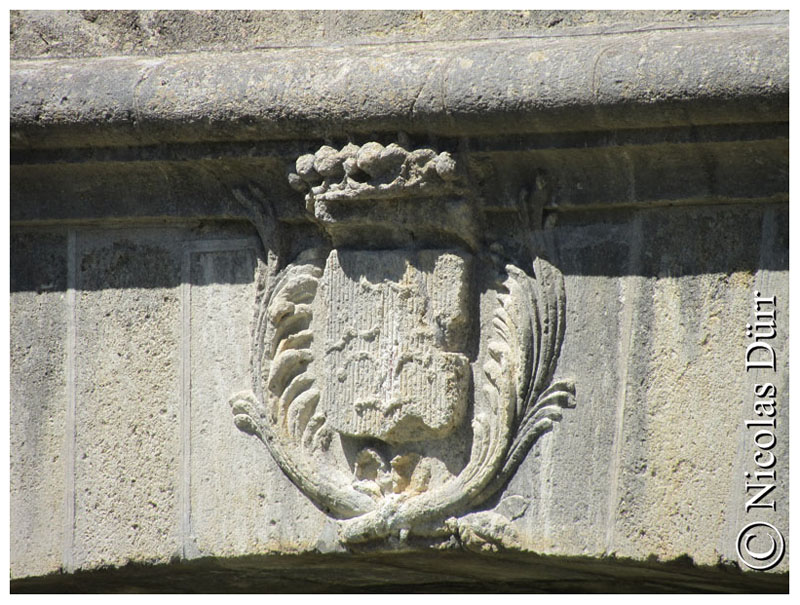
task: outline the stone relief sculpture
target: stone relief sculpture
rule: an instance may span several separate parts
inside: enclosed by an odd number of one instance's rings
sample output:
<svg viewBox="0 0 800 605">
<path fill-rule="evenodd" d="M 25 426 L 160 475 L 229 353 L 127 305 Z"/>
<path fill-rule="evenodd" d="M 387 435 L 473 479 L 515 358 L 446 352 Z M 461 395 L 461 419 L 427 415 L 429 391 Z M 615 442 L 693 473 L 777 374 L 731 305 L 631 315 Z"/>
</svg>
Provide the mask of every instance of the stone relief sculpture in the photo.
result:
<svg viewBox="0 0 800 605">
<path fill-rule="evenodd" d="M 559 420 L 563 409 L 574 406 L 574 385 L 569 381 L 552 382 L 564 333 L 565 297 L 560 271 L 538 258 L 526 269 L 503 260 L 498 247 L 485 251 L 479 235 L 480 221 L 468 187 L 451 154 L 427 149 L 407 150 L 396 144 L 369 143 L 337 150 L 327 146 L 299 158 L 288 182 L 305 196 L 306 208 L 325 232 L 329 245 L 305 251 L 288 263 L 277 257 L 260 263 L 252 348 L 252 390 L 231 398 L 236 426 L 260 438 L 291 481 L 322 510 L 339 521 L 339 540 L 345 545 L 420 540 L 443 544 L 453 540 L 474 548 L 513 547 L 517 542 L 510 524 L 503 516 L 478 509 L 511 478 L 535 441 Z"/>
</svg>

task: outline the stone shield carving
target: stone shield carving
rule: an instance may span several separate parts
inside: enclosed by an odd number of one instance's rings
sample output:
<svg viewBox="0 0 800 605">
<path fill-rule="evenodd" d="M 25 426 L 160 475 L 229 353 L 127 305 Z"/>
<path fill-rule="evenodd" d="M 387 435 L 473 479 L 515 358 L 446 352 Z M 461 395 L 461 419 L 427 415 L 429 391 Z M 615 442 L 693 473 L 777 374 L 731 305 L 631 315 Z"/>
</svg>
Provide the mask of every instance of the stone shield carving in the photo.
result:
<svg viewBox="0 0 800 605">
<path fill-rule="evenodd" d="M 307 208 L 330 237 L 330 246 L 307 250 L 280 269 L 261 264 L 253 335 L 252 390 L 231 398 L 236 426 L 262 440 L 285 473 L 317 506 L 339 522 L 339 539 L 348 545 L 379 540 L 448 539 L 485 548 L 515 545 L 510 525 L 496 514 L 473 512 L 507 483 L 533 444 L 574 402 L 574 385 L 569 381 L 552 382 L 564 332 L 565 297 L 562 274 L 539 258 L 526 270 L 482 249 L 475 238 L 446 236 L 470 231 L 462 220 L 472 206 L 450 154 L 369 143 L 337 150 L 328 147 L 298 160 L 290 183 L 305 193 Z"/>
</svg>

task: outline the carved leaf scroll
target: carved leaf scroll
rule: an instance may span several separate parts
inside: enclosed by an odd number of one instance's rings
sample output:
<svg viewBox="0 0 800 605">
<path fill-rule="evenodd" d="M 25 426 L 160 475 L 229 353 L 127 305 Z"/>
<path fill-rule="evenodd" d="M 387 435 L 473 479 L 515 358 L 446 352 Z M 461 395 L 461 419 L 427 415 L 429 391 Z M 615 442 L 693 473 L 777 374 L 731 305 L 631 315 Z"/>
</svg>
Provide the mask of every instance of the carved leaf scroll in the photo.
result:
<svg viewBox="0 0 800 605">
<path fill-rule="evenodd" d="M 489 491 L 499 489 L 515 471 L 537 439 L 552 428 L 554 423 L 562 418 L 562 409 L 575 407 L 575 389 L 572 380 L 552 381 L 565 331 L 565 296 L 563 278 L 558 270 L 538 257 L 533 263 L 534 277 L 529 276 L 513 265 L 506 266 L 507 279 L 504 284 L 508 294 L 498 294 L 499 305 L 492 323 L 502 342 L 513 341 L 519 354 L 519 367 L 508 369 L 517 373 L 517 390 L 515 394 L 515 417 L 511 441 L 501 470 Z"/>
</svg>

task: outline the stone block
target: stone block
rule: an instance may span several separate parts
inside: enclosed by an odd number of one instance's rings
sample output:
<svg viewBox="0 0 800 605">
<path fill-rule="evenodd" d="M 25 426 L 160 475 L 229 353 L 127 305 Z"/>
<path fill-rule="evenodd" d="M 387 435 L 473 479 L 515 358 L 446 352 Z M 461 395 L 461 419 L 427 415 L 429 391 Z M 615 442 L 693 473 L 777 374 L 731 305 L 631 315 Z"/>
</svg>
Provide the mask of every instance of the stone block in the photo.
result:
<svg viewBox="0 0 800 605">
<path fill-rule="evenodd" d="M 9 413 L 11 461 L 10 466 L 11 577 L 46 574 L 61 569 L 68 525 L 66 512 L 68 487 L 72 480 L 68 461 L 72 448 L 68 434 L 75 421 L 68 419 L 68 409 L 74 387 L 71 366 L 76 344 L 69 332 L 73 329 L 74 291 L 68 291 L 68 235 L 64 230 L 54 233 L 33 230 L 15 233 L 11 237 L 10 354 L 10 409 Z"/>
<path fill-rule="evenodd" d="M 179 528 L 181 348 L 181 251 L 172 244 L 180 231 L 82 230 L 76 234 L 76 264 L 75 337 L 80 346 L 75 358 L 75 446 L 73 566 L 80 568 L 124 564 L 132 559 L 165 562 L 180 552 Z"/>
</svg>

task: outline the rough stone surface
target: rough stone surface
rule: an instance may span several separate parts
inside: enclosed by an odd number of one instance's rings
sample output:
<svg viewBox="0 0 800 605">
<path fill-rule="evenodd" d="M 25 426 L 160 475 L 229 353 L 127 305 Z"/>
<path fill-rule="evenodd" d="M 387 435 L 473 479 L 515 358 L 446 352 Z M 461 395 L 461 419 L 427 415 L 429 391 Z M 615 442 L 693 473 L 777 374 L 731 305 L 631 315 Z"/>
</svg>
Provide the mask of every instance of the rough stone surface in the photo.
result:
<svg viewBox="0 0 800 605">
<path fill-rule="evenodd" d="M 555 429 L 554 436 L 576 429 L 583 437 L 543 442 L 509 486 L 534 502 L 523 535 L 535 537 L 532 548 L 554 552 L 615 553 L 620 556 L 690 552 L 694 560 L 705 564 L 737 559 L 731 547 L 743 518 L 743 474 L 751 456 L 743 425 L 746 402 L 753 398 L 750 378 L 743 370 L 743 334 L 754 292 L 768 275 L 774 296 L 788 301 L 788 273 L 773 271 L 787 262 L 788 222 L 783 205 L 731 209 L 664 209 L 641 213 L 622 222 L 596 224 L 587 217 L 555 228 L 554 237 L 539 238 L 536 244 L 565 274 L 568 295 L 583 302 L 569 314 L 560 371 L 585 378 L 585 407 L 580 406 Z M 784 455 L 777 484 L 788 489 L 788 456 Z M 775 378 L 778 392 L 789 392 L 784 368 Z M 716 539 L 698 543 L 698 528 L 712 529 Z M 788 508 L 784 506 L 778 524 L 788 525 Z M 740 243 L 734 252 L 725 245 L 730 239 Z M 730 312 L 741 308 L 743 318 Z"/>
<path fill-rule="evenodd" d="M 446 40 L 508 36 L 569 34 L 575 28 L 606 31 L 616 31 L 646 27 L 667 27 L 717 24 L 749 18 L 771 16 L 769 11 L 425 11 L 102 11 L 98 10 L 46 11 L 18 11 L 11 11 L 11 55 L 12 59 L 79 56 L 152 55 L 200 50 L 209 51 L 237 51 L 266 47 L 324 46 L 347 43 L 378 44 L 397 41 Z"/>
<path fill-rule="evenodd" d="M 768 521 L 788 535 L 788 27 L 785 13 L 366 12 L 362 13 L 17 12 L 12 13 L 11 570 L 14 591 L 198 589 L 219 578 L 219 590 L 391 590 L 405 582 L 438 590 L 785 590 L 789 551 L 769 575 L 736 572 L 738 532 L 752 520 Z M 770 506 L 748 511 L 747 475 L 758 471 L 753 391 L 769 382 L 775 414 Z M 755 296 L 777 299 L 761 328 L 775 353 L 776 369 L 744 370 Z"/>
<path fill-rule="evenodd" d="M 55 232 L 19 232 L 12 236 L 10 326 L 11 356 L 10 381 L 12 394 L 10 412 L 10 447 L 12 454 L 10 468 L 10 542 L 12 553 L 11 576 L 39 575 L 61 568 L 66 515 L 65 485 L 68 481 L 65 455 L 69 450 L 65 412 L 69 399 L 67 360 L 72 348 L 68 337 L 69 308 L 67 288 L 67 236 L 61 229 Z"/>
<path fill-rule="evenodd" d="M 166 231 L 166 242 L 138 232 L 83 232 L 79 236 L 76 253 L 76 342 L 81 344 L 75 363 L 76 428 L 75 443 L 75 518 L 73 555 L 76 568 L 123 564 L 132 558 L 167 562 L 177 551 L 177 538 L 179 425 L 180 311 L 179 283 L 180 253 L 166 243 L 175 235 Z"/>
</svg>

